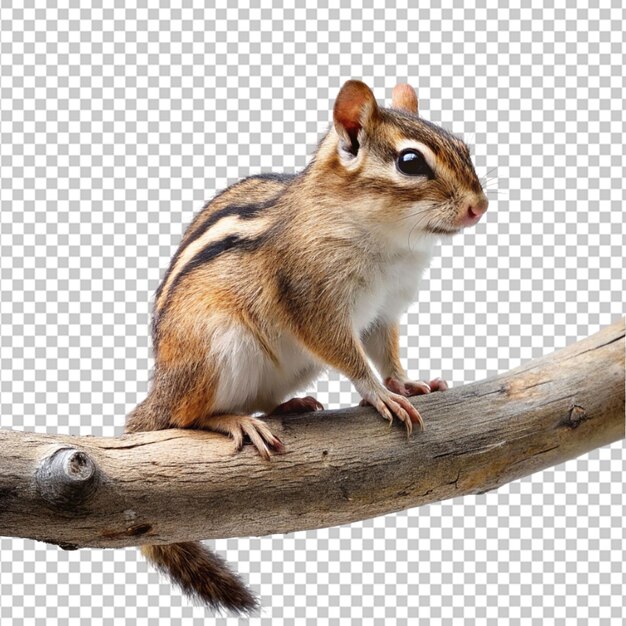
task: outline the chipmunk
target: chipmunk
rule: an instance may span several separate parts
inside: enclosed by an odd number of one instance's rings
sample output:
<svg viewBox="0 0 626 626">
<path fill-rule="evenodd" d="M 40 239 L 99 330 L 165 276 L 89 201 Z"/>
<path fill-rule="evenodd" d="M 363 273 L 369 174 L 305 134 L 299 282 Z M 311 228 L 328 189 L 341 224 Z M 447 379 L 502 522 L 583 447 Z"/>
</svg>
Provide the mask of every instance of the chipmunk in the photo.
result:
<svg viewBox="0 0 626 626">
<path fill-rule="evenodd" d="M 416 297 L 418 280 L 430 261 L 437 239 L 476 224 L 489 206 L 463 140 L 419 117 L 415 89 L 403 83 L 394 87 L 391 108 L 380 107 L 368 85 L 352 79 L 344 84 L 335 100 L 332 123 L 308 166 L 299 174 L 261 174 L 241 180 L 212 199 L 190 224 L 156 294 L 153 319 L 154 377 L 148 397 L 128 416 L 126 432 L 179 428 L 200 428 L 228 434 L 240 449 L 246 435 L 264 459 L 283 444 L 254 412 L 277 413 L 317 410 L 323 408 L 313 397 L 285 399 L 314 379 L 324 367 L 333 367 L 348 377 L 363 398 L 387 420 L 400 419 L 410 435 L 413 424 L 423 425 L 421 415 L 406 397 L 447 388 L 443 380 L 411 381 L 399 359 L 399 316 Z M 189 594 L 212 607 L 247 613 L 256 608 L 256 599 L 224 562 L 198 542 L 141 546 L 143 554 Z M 380 383 L 368 361 L 369 356 L 383 379 Z"/>
</svg>

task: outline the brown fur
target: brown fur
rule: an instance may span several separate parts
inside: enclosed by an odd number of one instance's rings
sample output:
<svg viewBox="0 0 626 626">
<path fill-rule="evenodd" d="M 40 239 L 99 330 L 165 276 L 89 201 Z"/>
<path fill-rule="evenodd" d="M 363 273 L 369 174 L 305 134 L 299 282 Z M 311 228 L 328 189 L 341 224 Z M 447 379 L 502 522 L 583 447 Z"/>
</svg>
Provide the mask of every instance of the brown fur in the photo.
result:
<svg viewBox="0 0 626 626">
<path fill-rule="evenodd" d="M 264 457 L 282 446 L 262 422 L 245 413 L 270 410 L 285 399 L 263 390 L 234 407 L 222 404 L 238 390 L 227 388 L 234 375 L 218 363 L 231 363 L 233 347 L 223 345 L 229 334 L 242 332 L 258 349 L 259 366 L 285 372 L 293 388 L 309 380 L 318 362 L 343 372 L 386 419 L 401 418 L 410 434 L 412 421 L 422 423 L 418 412 L 402 397 L 382 394 L 384 390 L 367 361 L 370 356 L 384 378 L 407 379 L 399 357 L 397 322 L 380 319 L 359 338 L 350 318 L 356 302 L 386 264 L 392 262 L 399 235 L 426 234 L 457 231 L 468 208 L 485 198 L 463 141 L 417 116 L 417 97 L 408 85 L 394 92 L 394 109 L 380 108 L 366 84 L 351 80 L 340 91 L 334 109 L 334 122 L 307 168 L 296 176 L 260 175 L 232 185 L 208 203 L 189 226 L 156 295 L 153 325 L 154 380 L 148 397 L 128 416 L 127 432 L 175 427 L 212 429 L 230 435 L 238 449 L 247 436 Z M 142 552 L 187 592 L 212 606 L 244 611 L 255 607 L 253 597 L 219 559 L 194 542 L 167 546 L 143 546 Z M 395 167 L 400 143 L 408 141 L 426 146 L 436 161 L 434 178 L 403 176 Z M 285 371 L 280 350 L 288 336 L 313 360 L 300 371 Z"/>
<path fill-rule="evenodd" d="M 252 612 L 258 609 L 258 601 L 247 589 L 239 577 L 232 572 L 221 558 L 203 547 L 199 542 L 186 542 L 172 545 L 148 545 L 140 547 L 142 554 L 161 571 L 174 580 L 186 594 L 200 602 L 218 610 L 223 609 L 234 612 Z"/>
</svg>

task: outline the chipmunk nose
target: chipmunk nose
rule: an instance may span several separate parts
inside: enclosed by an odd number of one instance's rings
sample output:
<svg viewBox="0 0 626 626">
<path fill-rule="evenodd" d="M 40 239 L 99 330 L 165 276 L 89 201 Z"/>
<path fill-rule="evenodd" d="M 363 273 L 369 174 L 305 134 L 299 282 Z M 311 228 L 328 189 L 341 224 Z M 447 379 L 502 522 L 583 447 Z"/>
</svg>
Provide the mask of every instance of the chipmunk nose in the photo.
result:
<svg viewBox="0 0 626 626">
<path fill-rule="evenodd" d="M 489 204 L 489 202 L 485 195 L 479 198 L 477 202 L 476 202 L 468 208 L 468 211 L 476 215 L 481 216 L 486 212 Z"/>
<path fill-rule="evenodd" d="M 478 197 L 471 203 L 464 204 L 460 215 L 459 226 L 463 227 L 475 225 L 487 210 L 489 203 L 487 197 L 483 195 Z"/>
</svg>

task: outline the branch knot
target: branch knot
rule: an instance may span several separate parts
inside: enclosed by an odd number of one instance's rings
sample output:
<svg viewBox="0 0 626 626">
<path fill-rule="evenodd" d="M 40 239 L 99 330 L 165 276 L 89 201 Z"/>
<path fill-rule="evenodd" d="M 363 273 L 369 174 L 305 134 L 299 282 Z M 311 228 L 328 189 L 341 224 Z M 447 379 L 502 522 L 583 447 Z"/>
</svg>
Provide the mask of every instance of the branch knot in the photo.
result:
<svg viewBox="0 0 626 626">
<path fill-rule="evenodd" d="M 74 515 L 82 513 L 82 508 L 93 496 L 99 483 L 100 471 L 91 457 L 84 451 L 74 448 L 59 448 L 50 455 L 44 458 L 36 472 L 35 479 L 38 493 L 45 502 L 54 509 Z"/>
</svg>

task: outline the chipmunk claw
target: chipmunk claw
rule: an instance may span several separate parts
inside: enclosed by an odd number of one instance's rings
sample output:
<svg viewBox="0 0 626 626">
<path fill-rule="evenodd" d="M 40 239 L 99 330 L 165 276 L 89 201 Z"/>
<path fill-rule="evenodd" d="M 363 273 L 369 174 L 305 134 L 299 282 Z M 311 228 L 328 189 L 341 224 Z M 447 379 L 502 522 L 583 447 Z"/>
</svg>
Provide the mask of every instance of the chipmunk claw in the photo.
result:
<svg viewBox="0 0 626 626">
<path fill-rule="evenodd" d="M 423 419 L 417 409 L 407 400 L 405 396 L 394 393 L 379 394 L 373 393 L 367 395 L 360 403 L 361 406 L 372 405 L 384 419 L 388 421 L 390 425 L 393 423 L 394 417 L 400 420 L 405 426 L 407 434 L 407 439 L 412 434 L 413 424 L 418 424 L 421 430 L 424 430 L 424 424 Z"/>
<path fill-rule="evenodd" d="M 282 441 L 272 433 L 268 425 L 263 421 L 255 417 L 244 415 L 213 415 L 203 423 L 202 428 L 227 435 L 233 440 L 236 451 L 242 450 L 246 438 L 254 446 L 262 458 L 270 460 L 272 453 L 280 453 L 285 449 Z"/>
<path fill-rule="evenodd" d="M 259 419 L 251 417 L 248 417 L 240 423 L 242 435 L 246 436 L 262 457 L 266 460 L 270 460 L 272 452 L 280 454 L 284 451 L 284 446 L 281 440 L 273 434 L 265 422 Z M 241 449 L 243 442 L 241 439 L 238 448 Z"/>
</svg>

